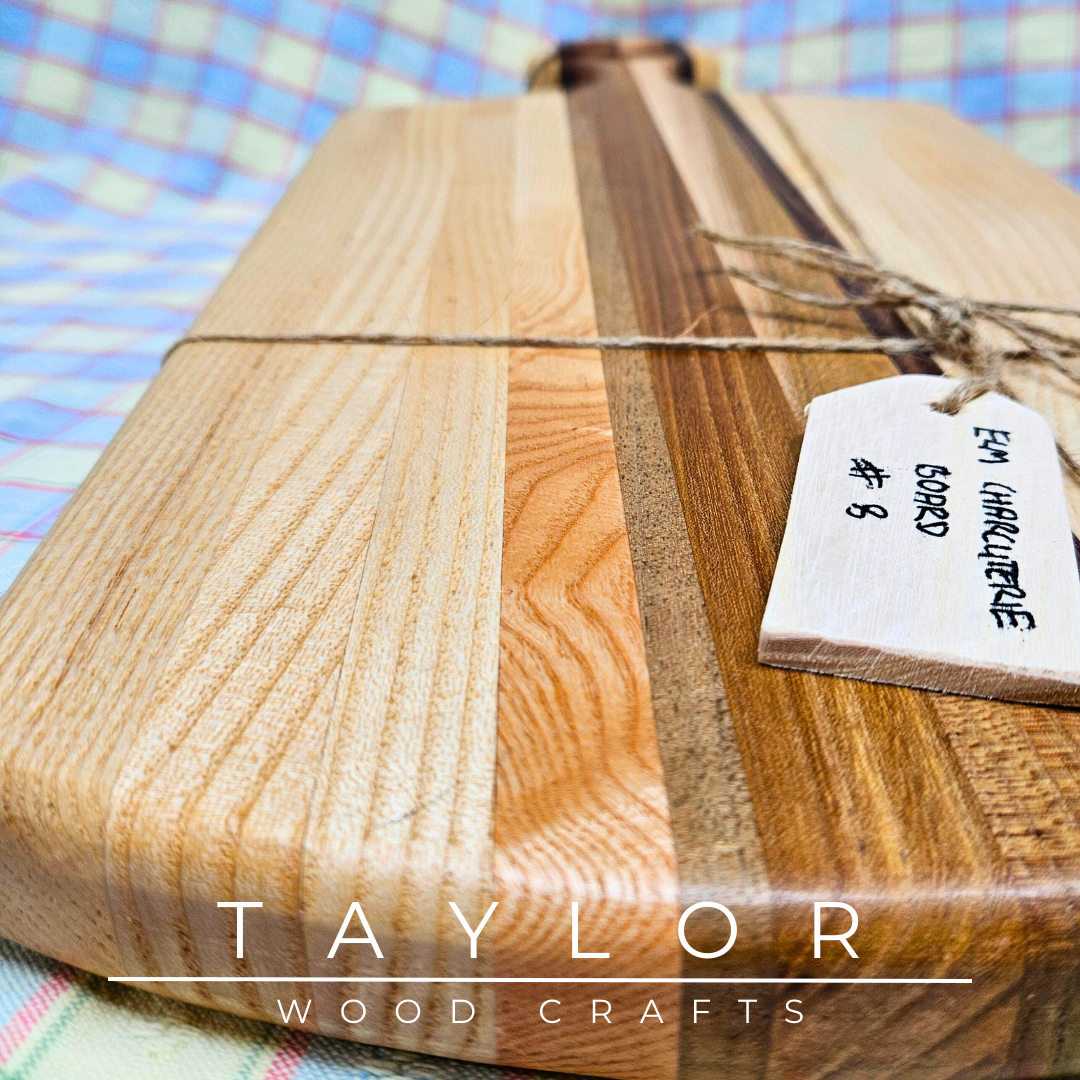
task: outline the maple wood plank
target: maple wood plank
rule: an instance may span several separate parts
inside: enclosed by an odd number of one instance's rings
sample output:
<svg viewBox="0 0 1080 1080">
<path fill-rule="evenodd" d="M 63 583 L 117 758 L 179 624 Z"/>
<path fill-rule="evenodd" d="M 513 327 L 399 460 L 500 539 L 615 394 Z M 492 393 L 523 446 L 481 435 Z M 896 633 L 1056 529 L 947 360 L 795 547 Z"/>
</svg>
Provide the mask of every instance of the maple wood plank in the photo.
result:
<svg viewBox="0 0 1080 1080">
<path fill-rule="evenodd" d="M 499 590 L 508 356 L 506 350 L 426 348 L 413 350 L 336 697 L 304 844 L 306 918 L 315 926 L 334 927 L 353 900 L 360 899 L 371 924 L 382 929 L 386 965 L 365 947 L 345 949 L 335 959 L 333 973 L 379 975 L 429 972 L 434 975 L 477 974 L 449 901 L 478 921 L 489 905 L 499 619 Z M 433 249 L 422 330 L 467 331 L 485 323 L 497 334 L 510 326 L 504 288 L 512 267 L 513 141 L 516 107 L 510 102 L 462 117 L 457 168 L 450 186 L 443 225 Z M 407 1047 L 490 1058 L 494 1051 L 491 1008 L 482 1010 L 482 1025 L 402 1027 L 393 1018 L 395 1000 L 407 995 L 430 1012 L 447 1011 L 457 991 L 445 984 L 365 989 L 373 1023 Z M 337 1035 L 351 1030 L 332 1004 L 341 996 L 333 984 L 320 987 L 315 1000 L 325 1004 L 320 1027 Z M 323 942 L 310 941 L 309 966 L 321 970 L 327 960 Z"/>
<path fill-rule="evenodd" d="M 312 998 L 307 1029 L 466 1058 L 624 1078 L 1050 1076 L 1079 1068 L 1075 897 L 1080 859 L 1080 730 L 1076 712 L 1003 705 L 764 668 L 756 663 L 757 634 L 784 526 L 807 400 L 825 391 L 893 373 L 884 357 L 228 344 L 189 346 L 174 356 L 0 607 L 0 875 L 0 932 L 101 973 L 296 975 L 294 985 L 156 985 L 155 990 L 263 1019 L 278 1019 L 277 998 Z M 557 65 L 568 87 L 518 99 L 349 114 L 333 130 L 198 322 L 200 333 L 386 330 L 512 334 L 866 334 L 861 318 L 821 319 L 728 278 L 725 260 L 840 296 L 840 284 L 764 259 L 721 252 L 690 231 L 700 221 L 731 232 L 876 238 L 882 256 L 952 263 L 921 232 L 943 234 L 983 144 L 938 136 L 920 205 L 925 135 L 904 133 L 912 112 L 890 113 L 876 144 L 872 105 L 857 105 L 877 194 L 847 133 L 834 137 L 835 106 L 740 100 L 732 107 L 680 83 L 693 66 L 663 46 L 568 46 Z M 367 1001 L 367 1020 L 354 1028 L 340 1018 L 341 988 L 300 981 L 317 975 L 974 977 L 972 986 L 572 986 L 367 984 L 347 990 Z M 675 933 L 680 910 L 702 899 L 727 903 L 739 916 L 737 947 L 713 962 L 685 954 Z M 1013 231 L 958 213 L 954 245 L 979 228 L 982 261 L 1027 226 L 1012 165 L 975 192 Z M 860 909 L 857 962 L 837 947 L 812 957 L 813 899 L 848 900 Z M 1046 189 L 1051 214 L 1031 252 L 1041 267 L 1080 241 L 1061 225 L 1075 203 Z M 361 900 L 386 959 L 355 943 L 326 956 L 351 901 Z M 704 946 L 727 932 L 718 912 L 694 915 L 688 937 Z M 580 902 L 581 948 L 611 952 L 608 960 L 570 958 L 570 902 Z M 450 899 L 474 926 L 497 899 L 474 961 Z M 232 900 L 263 900 L 245 919 L 245 957 L 236 959 Z M 423 1023 L 397 1024 L 392 1009 L 405 996 L 422 1003 Z M 453 997 L 476 1002 L 473 1025 L 447 1023 Z M 590 998 L 611 1000 L 616 1024 L 592 1024 Z M 559 998 L 561 1024 L 542 1024 L 538 1004 Z M 789 1026 L 783 1003 L 797 996 L 808 1020 Z M 666 1022 L 638 1022 L 651 998 Z M 756 998 L 750 1026 L 735 1001 Z M 713 1002 L 695 1025 L 692 1003 Z M 1028 287 L 1018 270 L 1005 292 Z"/>
<path fill-rule="evenodd" d="M 335 123 L 303 171 L 288 189 L 191 329 L 197 333 L 240 333 L 263 334 L 376 330 L 406 332 L 418 327 L 438 240 L 464 143 L 460 130 L 463 119 L 503 116 L 514 108 L 509 102 L 489 102 L 468 107 L 444 103 L 409 109 L 356 110 L 345 114 Z"/>
<path fill-rule="evenodd" d="M 94 971 L 122 971 L 123 959 L 114 930 L 105 881 L 106 825 L 112 788 L 157 683 L 160 659 L 172 650 L 198 586 L 212 561 L 235 500 L 249 475 L 293 358 L 311 351 L 198 346 L 157 378 L 21 575 L 0 609 L 0 693 L 5 704 L 0 743 L 5 810 L 1 823 L 0 864 L 9 887 L 0 891 L 2 931 L 23 943 Z"/>
<path fill-rule="evenodd" d="M 121 941 L 120 971 L 127 974 L 194 974 L 219 966 L 228 953 L 233 927 L 215 905 L 220 900 L 262 898 L 279 934 L 259 935 L 254 919 L 245 963 L 236 963 L 237 974 L 275 974 L 286 955 L 294 972 L 303 971 L 303 942 L 298 925 L 301 846 L 337 681 L 404 383 L 403 349 L 319 349 L 275 346 L 286 351 L 277 407 L 256 445 L 260 453 L 235 501 L 212 562 L 194 598 L 112 787 L 106 833 L 109 895 Z M 242 986 L 239 999 L 260 1013 L 258 996 Z M 206 1001 L 197 988 L 176 984 L 175 992 Z M 222 834 L 222 817 L 235 819 L 237 826 Z M 274 1009 L 274 994 L 264 994 L 264 1006 Z"/>
</svg>

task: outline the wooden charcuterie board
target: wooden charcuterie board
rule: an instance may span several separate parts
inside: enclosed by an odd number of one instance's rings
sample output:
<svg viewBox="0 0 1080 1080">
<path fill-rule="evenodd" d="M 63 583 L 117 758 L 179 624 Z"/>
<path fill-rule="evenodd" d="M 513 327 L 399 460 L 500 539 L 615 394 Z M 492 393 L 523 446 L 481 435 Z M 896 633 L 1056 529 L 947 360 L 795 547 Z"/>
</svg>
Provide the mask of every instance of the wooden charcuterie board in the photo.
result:
<svg viewBox="0 0 1080 1080">
<path fill-rule="evenodd" d="M 0 933 L 101 975 L 182 979 L 142 985 L 184 1000 L 278 1022 L 278 1000 L 310 1000 L 306 1030 L 481 1061 L 624 1078 L 1052 1076 L 1080 1070 L 1080 713 L 929 693 L 759 666 L 756 646 L 797 462 L 804 406 L 814 395 L 898 373 L 888 357 L 230 343 L 188 345 L 174 354 L 0 607 Z M 662 47 L 607 45 L 564 49 L 557 87 L 516 99 L 349 113 L 336 125 L 196 324 L 199 334 L 421 333 L 866 336 L 867 324 L 850 312 L 821 316 L 724 274 L 725 259 L 803 285 L 809 272 L 759 255 L 720 253 L 691 228 L 834 241 L 946 289 L 977 296 L 1073 303 L 1080 274 L 1080 197 L 943 112 L 912 104 L 716 95 L 693 87 L 687 58 Z M 1067 380 L 1016 364 L 1009 389 L 1049 419 L 1061 444 L 1080 452 L 1080 409 Z M 725 905 L 739 921 L 736 944 L 718 960 L 695 959 L 679 945 L 679 914 L 703 900 Z M 857 907 L 856 960 L 834 941 L 813 956 L 814 901 Z M 354 944 L 327 956 L 352 902 L 359 902 L 384 955 Z M 687 923 L 693 940 L 719 949 L 728 924 L 711 908 Z M 473 960 L 452 900 L 473 926 L 497 900 Z M 239 960 L 231 901 L 251 901 Z M 362 977 L 472 979 L 480 982 L 308 982 Z M 571 903 L 579 905 L 579 948 L 608 958 L 572 958 Z M 419 1003 L 421 1021 L 405 1025 L 394 1013 L 403 997 Z M 474 1003 L 472 1023 L 451 1024 L 453 998 Z M 345 998 L 365 1002 L 362 1025 L 340 1017 Z M 1073 531 L 1080 529 L 1080 488 L 1068 482 Z M 538 1015 L 544 1000 L 559 1000 L 557 1026 Z M 592 1021 L 596 998 L 609 1002 L 612 1023 Z"/>
</svg>

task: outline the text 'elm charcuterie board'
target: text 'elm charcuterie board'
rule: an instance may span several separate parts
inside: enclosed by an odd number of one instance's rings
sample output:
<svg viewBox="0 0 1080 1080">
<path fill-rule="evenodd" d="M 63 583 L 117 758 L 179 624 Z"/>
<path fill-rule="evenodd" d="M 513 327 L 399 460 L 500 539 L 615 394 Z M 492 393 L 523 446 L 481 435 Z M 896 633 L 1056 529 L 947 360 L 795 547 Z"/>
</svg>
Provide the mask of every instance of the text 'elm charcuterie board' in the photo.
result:
<svg viewBox="0 0 1080 1080">
<path fill-rule="evenodd" d="M 933 408 L 944 393 L 940 376 L 906 375 L 836 391 L 811 401 L 784 539 L 763 620 L 759 656 L 763 663 L 998 699 L 1080 705 L 1080 583 L 1055 439 L 1047 422 L 1036 413 L 997 393 L 985 394 L 951 416 Z"/>
<path fill-rule="evenodd" d="M 794 485 L 806 405 L 815 397 L 900 373 L 888 357 L 231 343 L 189 345 L 174 354 L 0 607 L 0 933 L 82 967 L 192 1002 L 281 1023 L 278 1001 L 311 1002 L 288 1022 L 333 1035 L 481 1061 L 624 1078 L 1047 1076 L 1080 1070 L 1076 893 L 1080 890 L 1080 714 L 759 665 L 757 643 Z M 852 312 L 820 316 L 728 276 L 718 251 L 692 229 L 840 242 L 960 294 L 1070 303 L 1080 272 L 1080 198 L 944 113 L 917 105 L 718 96 L 685 83 L 689 61 L 663 46 L 568 47 L 558 62 L 561 86 L 515 99 L 351 112 L 337 123 L 196 324 L 195 332 L 263 335 L 363 332 L 571 335 L 867 335 Z M 1076 450 L 1080 443 L 1075 394 L 1054 375 L 1026 368 L 1009 374 L 1010 388 Z M 805 270 L 741 251 L 729 261 L 803 287 Z M 1071 480 L 1065 490 L 1074 531 L 1080 499 Z M 908 360 L 902 371 L 935 374 L 932 362 Z"/>
</svg>

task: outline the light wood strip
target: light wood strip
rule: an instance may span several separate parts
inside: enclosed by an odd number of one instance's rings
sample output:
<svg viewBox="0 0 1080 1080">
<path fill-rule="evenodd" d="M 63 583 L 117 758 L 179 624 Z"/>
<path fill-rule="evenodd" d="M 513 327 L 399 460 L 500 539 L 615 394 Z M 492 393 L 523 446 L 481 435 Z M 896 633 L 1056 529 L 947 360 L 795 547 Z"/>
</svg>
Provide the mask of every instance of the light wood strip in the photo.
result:
<svg viewBox="0 0 1080 1080">
<path fill-rule="evenodd" d="M 538 355 L 516 359 L 511 369 L 508 426 L 496 835 L 501 973 L 668 976 L 679 974 L 677 943 L 670 932 L 678 917 L 674 855 L 650 698 L 648 676 L 599 356 Z M 656 986 L 649 991 L 669 1022 L 659 1031 L 596 1030 L 590 1023 L 588 1000 L 600 991 L 590 987 L 558 987 L 564 1020 L 554 1032 L 539 1027 L 537 1009 L 552 987 L 530 988 L 500 1010 L 500 1041 L 506 1060 L 561 1070 L 597 1068 L 619 1076 L 674 1077 L 679 1027 L 677 987 Z M 611 952 L 612 960 L 570 961 L 570 902 L 581 903 L 581 947 Z M 619 1013 L 637 1006 L 641 987 L 607 986 L 603 994 Z"/>
<path fill-rule="evenodd" d="M 591 281 L 590 264 L 584 242 L 582 217 L 565 94 L 550 92 L 533 92 L 519 103 L 514 138 L 514 266 L 509 299 L 512 334 L 546 333 L 585 336 L 596 334 L 596 317 Z M 529 350 L 516 350 L 514 355 L 529 356 Z"/>
<path fill-rule="evenodd" d="M 274 356 L 284 375 L 279 407 L 260 441 L 260 454 L 221 537 L 220 545 L 113 786 L 107 834 L 110 893 L 126 974 L 276 974 L 305 970 L 300 901 L 301 842 L 357 593 L 404 380 L 405 350 L 276 346 Z M 217 900 L 263 900 L 264 911 L 248 914 L 246 963 L 233 962 L 233 917 L 216 909 Z M 237 1006 L 259 1015 L 255 988 L 238 987 Z M 282 988 L 271 988 L 263 1004 L 271 1014 Z"/>
<path fill-rule="evenodd" d="M 407 109 L 358 110 L 344 114 L 334 125 L 301 175 L 294 181 L 192 328 L 197 333 L 301 334 L 364 331 L 410 332 L 418 328 L 420 313 L 457 163 L 460 122 L 474 109 L 445 103 Z"/>
<path fill-rule="evenodd" d="M 0 752 L 4 813 L 0 818 L 0 866 L 9 885 L 0 895 L 0 932 L 30 946 L 95 971 L 122 971 L 122 953 L 114 936 L 105 880 L 105 838 L 110 792 L 157 682 L 160 660 L 171 652 L 201 579 L 208 569 L 237 495 L 245 483 L 260 445 L 259 433 L 275 409 L 286 371 L 263 348 L 198 346 L 158 377 L 51 531 L 0 607 L 0 699 L 5 703 Z M 40 610 L 41 597 L 50 598 L 47 618 Z"/>
<path fill-rule="evenodd" d="M 336 927 L 353 900 L 360 899 L 387 959 L 379 962 L 367 946 L 346 946 L 331 963 L 325 959 L 329 942 L 308 933 L 309 962 L 345 974 L 485 974 L 484 966 L 468 960 L 468 940 L 448 905 L 454 900 L 475 925 L 490 903 L 495 764 L 499 605 L 508 356 L 505 350 L 423 348 L 412 354 L 305 839 L 304 905 L 311 927 Z M 442 229 L 435 247 L 422 328 L 466 331 L 480 326 L 504 334 L 510 325 L 507 292 L 513 261 L 512 184 L 516 102 L 498 102 L 471 112 L 462 119 L 457 161 Z M 445 1022 L 455 987 L 412 985 L 400 996 L 391 987 L 373 987 L 365 999 L 376 1029 L 399 1045 L 476 1058 L 494 1056 L 491 989 L 471 988 L 481 1019 L 455 1028 Z M 316 990 L 316 1001 L 326 1003 L 321 1029 L 333 1033 L 351 1032 L 333 1008 L 340 994 L 331 986 Z M 423 1006 L 426 1020 L 409 1029 L 393 1019 L 393 1005 L 405 995 Z"/>
<path fill-rule="evenodd" d="M 452 899 L 476 921 L 489 904 L 491 793 L 494 780 L 499 558 L 505 405 L 505 360 L 427 349 L 413 357 L 387 469 L 305 839 L 304 888 L 311 965 L 324 963 L 330 941 L 312 930 L 336 927 L 354 899 L 360 899 L 388 960 L 381 965 L 366 947 L 350 946 L 338 954 L 335 972 L 374 974 L 447 974 L 449 950 L 467 948 L 469 943 L 447 906 Z M 409 995 L 433 1009 L 453 994 L 412 986 Z M 438 1049 L 449 1053 L 448 1036 L 474 1037 L 478 1028 L 449 1030 L 440 1022 Z M 395 1041 L 427 1046 L 420 1032 L 395 1032 Z M 329 1010 L 323 1030 L 348 1030 Z M 366 1001 L 373 1011 L 381 994 L 375 990 Z"/>
<path fill-rule="evenodd" d="M 677 975 L 677 942 L 668 931 L 677 919 L 677 889 L 670 823 L 649 692 L 649 681 L 600 354 L 514 350 L 509 375 L 495 824 L 499 975 Z M 532 94 L 519 126 L 515 186 L 515 254 L 511 308 L 514 334 L 562 324 L 583 335 L 597 333 L 564 96 Z M 500 994 L 499 1059 L 555 1069 L 653 1077 L 674 1077 L 679 1028 L 677 988 L 651 988 L 668 1023 L 658 1031 L 592 1025 L 589 1002 L 597 987 L 537 986 Z M 570 902 L 581 902 L 581 938 L 612 954 L 611 961 L 570 960 Z M 602 987 L 616 1014 L 638 1006 L 639 987 Z M 557 990 L 563 1021 L 554 1027 L 539 1022 L 538 1007 Z M 611 872 L 617 872 L 621 887 L 610 889 Z"/>
</svg>

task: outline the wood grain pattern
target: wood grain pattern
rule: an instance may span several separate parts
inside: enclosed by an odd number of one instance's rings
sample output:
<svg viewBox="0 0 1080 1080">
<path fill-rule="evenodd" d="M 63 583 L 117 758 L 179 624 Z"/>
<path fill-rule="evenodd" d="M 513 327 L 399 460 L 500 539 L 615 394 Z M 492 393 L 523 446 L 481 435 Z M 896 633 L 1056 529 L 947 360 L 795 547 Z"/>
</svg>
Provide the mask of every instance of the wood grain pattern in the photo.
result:
<svg viewBox="0 0 1080 1080">
<path fill-rule="evenodd" d="M 984 298 L 1072 305 L 1076 298 L 1071 283 L 1080 267 L 1080 195 L 1011 154 L 982 133 L 935 106 L 897 102 L 868 110 L 866 102 L 840 103 L 798 98 L 762 99 L 736 95 L 735 104 L 761 132 L 762 141 L 793 176 L 821 216 L 851 247 L 947 292 Z M 1060 442 L 1075 455 L 1080 449 L 1080 390 L 1050 370 L 1018 364 L 1007 375 L 1007 384 L 1017 398 L 1048 418 Z M 1080 533 L 1080 485 L 1070 476 L 1068 486 L 1074 533 Z"/>
<path fill-rule="evenodd" d="M 700 107 L 703 99 L 672 79 L 662 59 L 634 60 L 629 68 L 655 125 L 677 169 L 703 225 L 728 235 L 801 237 L 803 232 L 772 193 L 752 162 L 741 153 L 734 134 L 715 110 Z M 767 358 L 798 420 L 812 396 L 862 381 L 896 374 L 890 359 L 880 355 L 807 356 L 773 353 Z M 824 314 L 732 277 L 729 285 L 756 336 L 779 337 L 808 331 L 839 338 L 864 336 L 867 330 L 857 313 L 841 311 Z M 794 287 L 807 284 L 807 271 L 777 257 L 730 249 L 719 253 L 724 264 L 760 274 Z M 830 275 L 811 275 L 814 287 L 827 296 L 842 298 L 843 292 Z"/>
<path fill-rule="evenodd" d="M 359 897 L 373 927 L 384 928 L 386 965 L 365 948 L 339 953 L 335 971 L 344 974 L 459 974 L 468 944 L 448 904 L 453 900 L 476 921 L 489 906 L 502 512 L 506 406 L 506 351 L 416 349 L 412 356 L 331 720 L 304 844 L 305 897 L 313 926 L 333 926 Z M 498 333 L 509 327 L 504 287 L 512 265 L 512 159 L 515 110 L 504 103 L 462 119 L 460 154 L 433 260 L 422 327 L 464 330 L 485 323 Z M 420 1024 L 398 1037 L 408 1045 L 489 1058 L 493 1054 L 491 1008 L 482 1027 Z M 448 986 L 411 987 L 408 995 L 431 1013 L 445 1011 L 454 995 Z M 339 1034 L 350 1030 L 333 1007 L 338 988 L 329 985 L 315 1000 L 326 1003 L 321 1028 Z M 384 1030 L 392 1025 L 392 986 L 367 1001 Z M 323 942 L 311 937 L 309 964 L 324 964 Z"/>
<path fill-rule="evenodd" d="M 731 902 L 765 888 L 765 868 L 746 778 L 728 708 L 685 522 L 677 510 L 679 497 L 652 388 L 647 355 L 614 351 L 604 355 L 604 367 L 652 687 L 653 706 L 664 769 L 678 869 L 680 908 L 716 898 L 718 890 Z M 627 334 L 641 332 L 608 189 L 595 114 L 584 86 L 569 95 L 575 152 L 600 333 Z M 698 1031 L 685 1019 L 701 989 L 686 984 L 682 996 L 679 1062 L 681 1076 L 711 1075 L 723 1060 L 737 1071 L 757 1063 L 757 1038 L 731 1038 L 732 1030 L 704 1021 Z M 711 968 L 683 951 L 681 972 L 684 977 L 712 974 Z M 710 912 L 696 916 L 703 940 L 724 933 Z M 771 937 L 768 915 L 753 915 L 762 938 Z"/>
<path fill-rule="evenodd" d="M 0 609 L 1 691 L 6 704 L 1 753 L 3 788 L 2 843 L 4 932 L 28 945 L 95 971 L 117 971 L 123 966 L 105 887 L 105 830 L 111 790 L 157 680 L 156 659 L 172 647 L 237 496 L 254 464 L 259 432 L 271 412 L 288 368 L 272 358 L 270 349 L 193 347 L 185 366 L 162 372 L 97 464 L 81 493 L 70 503 Z M 38 597 L 62 595 L 63 622 L 39 618 Z M 118 520 L 130 522 L 130 531 L 115 528 Z M 182 547 L 171 540 L 179 532 L 186 538 Z M 135 661 L 120 667 L 117 657 Z"/>
<path fill-rule="evenodd" d="M 557 977 L 566 973 L 570 948 L 569 904 L 579 901 L 581 937 L 585 951 L 609 951 L 612 959 L 574 962 L 574 974 L 598 976 L 677 976 L 678 944 L 671 934 L 678 896 L 667 801 L 650 698 L 649 679 L 601 360 L 599 353 L 514 350 L 510 367 L 507 429 L 495 828 L 495 894 L 500 898 L 497 973 Z M 513 333 L 530 333 L 561 321 L 585 337 L 597 333 L 567 117 L 563 106 L 557 119 L 535 107 L 522 123 L 515 202 L 515 260 L 510 307 Z M 629 1033 L 622 1027 L 597 1031 L 591 1020 L 590 998 L 601 993 L 617 1012 L 638 1006 L 638 988 L 613 984 L 602 987 L 541 986 L 499 996 L 499 1060 L 561 1070 L 581 1069 L 585 1060 L 604 1061 L 604 1070 L 628 1076 L 673 1077 L 677 1072 L 678 988 L 658 986 L 650 990 L 670 1022 L 659 1032 Z M 561 1001 L 559 1026 L 538 1023 L 538 1005 L 553 994 Z M 612 867 L 618 867 L 619 889 L 607 884 Z"/>
<path fill-rule="evenodd" d="M 218 967 L 228 954 L 232 927 L 216 908 L 217 900 L 262 898 L 277 919 L 297 918 L 301 906 L 298 856 L 326 730 L 404 381 L 402 350 L 321 350 L 298 359 L 294 348 L 279 364 L 290 377 L 281 387 L 279 405 L 261 436 L 259 457 L 238 496 L 207 571 L 113 783 L 105 832 L 109 894 L 121 949 L 120 970 L 132 974 L 192 974 Z M 304 944 L 287 925 L 281 937 L 260 950 L 254 933 L 244 973 L 271 974 L 283 952 L 301 972 Z M 235 823 L 222 834 L 222 817 Z"/>
<path fill-rule="evenodd" d="M 1077 201 L 1074 194 L 942 111 L 923 106 L 894 103 L 868 114 L 862 102 L 838 113 L 835 104 L 748 96 L 735 97 L 735 104 L 834 231 L 851 246 L 940 287 L 982 296 L 1031 298 L 1057 302 L 1070 293 L 1046 267 L 1071 265 L 1077 258 Z M 1069 770 L 1076 738 L 1072 711 L 978 707 L 944 698 L 940 705 L 950 741 L 966 774 L 973 777 L 977 800 L 1014 879 L 1030 887 L 1051 877 L 1066 895 L 1076 862 L 1076 823 L 1080 821 Z M 1075 1029 L 1078 980 L 1074 959 L 1061 956 L 1057 943 L 1076 938 L 1071 907 L 1064 901 L 1026 904 L 1031 953 L 1016 993 L 1020 1001 L 1007 1063 L 1016 1075 L 1075 1070 L 1076 1041 L 1067 1033 Z M 1080 436 L 1074 389 L 1040 373 L 1013 368 L 1008 383 L 1019 399 L 1044 413 L 1062 444 L 1071 447 Z M 1080 523 L 1080 487 L 1065 477 L 1074 534 Z"/>
<path fill-rule="evenodd" d="M 433 264 L 432 253 L 440 233 L 461 154 L 469 145 L 458 136 L 464 119 L 511 108 L 502 103 L 467 110 L 445 103 L 414 109 L 357 110 L 341 116 L 297 180 L 291 185 L 193 327 L 193 331 L 260 334 L 378 330 L 406 332 L 416 328 Z"/>
<path fill-rule="evenodd" d="M 1075 953 L 1080 836 L 1080 728 L 1075 710 L 1006 706 L 760 667 L 756 641 L 791 493 L 806 401 L 824 391 L 892 374 L 884 358 L 250 345 L 193 346 L 176 353 L 0 607 L 0 932 L 100 973 L 295 975 L 294 984 L 158 984 L 156 990 L 252 1016 L 278 1020 L 277 998 L 314 1001 L 304 1027 L 381 1044 L 619 1078 L 1026 1078 L 1080 1071 L 1080 970 Z M 568 88 L 519 99 L 350 114 L 336 126 L 196 325 L 201 333 L 386 330 L 517 334 L 867 332 L 849 315 L 825 321 L 732 282 L 716 249 L 689 232 L 694 225 L 794 236 L 820 228 L 928 278 L 974 235 L 980 261 L 1037 265 L 960 284 L 1056 299 L 1046 265 L 1080 259 L 1074 199 L 1046 189 L 1042 210 L 1024 204 L 1024 168 L 968 180 L 990 150 L 968 136 L 907 134 L 908 107 L 855 104 L 865 163 L 834 104 L 739 102 L 736 111 L 680 82 L 692 65 L 663 45 L 565 47 L 558 66 Z M 318 976 L 973 977 L 972 986 L 792 986 L 304 984 Z M 703 899 L 728 904 L 739 918 L 736 947 L 714 961 L 694 959 L 677 944 L 679 911 Z M 813 900 L 858 906 L 858 961 L 838 947 L 813 957 Z M 326 955 L 351 902 L 360 900 L 385 955 L 353 943 Z M 472 959 L 449 900 L 475 925 L 493 900 L 500 902 Z M 243 959 L 222 900 L 262 900 L 246 917 Z M 687 932 L 702 945 L 727 931 L 720 917 L 696 915 Z M 754 259 L 745 264 L 839 294 L 842 286 Z M 570 957 L 570 902 L 581 904 L 581 947 L 609 959 Z M 345 997 L 363 997 L 369 1016 L 353 1028 L 338 1013 Z M 423 1023 L 398 1024 L 393 1007 L 405 996 L 421 1003 Z M 475 1002 L 475 1023 L 449 1024 L 451 998 Z M 613 1024 L 591 1023 L 591 998 L 612 1002 Z M 987 216 L 955 213 L 970 183 Z M 538 1018 L 545 997 L 561 1001 L 558 1027 Z M 792 1026 L 783 1003 L 795 997 L 808 1018 Z M 753 1023 L 744 1023 L 739 997 L 755 998 Z M 652 998 L 665 1024 L 639 1020 Z M 1053 405 L 1060 432 L 1071 424 L 1069 407 Z"/>
<path fill-rule="evenodd" d="M 679 972 L 678 944 L 669 931 L 678 917 L 674 860 L 633 577 L 599 356 L 573 357 L 543 354 L 518 360 L 511 369 L 507 457 L 501 664 L 499 686 L 499 768 L 496 791 L 497 890 L 500 921 L 514 932 L 499 939 L 499 973 L 565 974 L 570 953 L 569 904 L 580 902 L 582 948 L 610 952 L 612 960 L 579 961 L 572 966 L 577 975 L 671 977 Z M 582 1042 L 591 1044 L 590 1057 L 600 1051 L 588 1010 L 596 988 L 557 987 L 563 1021 L 553 1034 L 537 1024 L 537 1008 L 555 989 L 543 986 L 506 1000 L 499 1012 L 504 1061 L 565 1070 L 582 1067 Z M 644 1039 L 617 1028 L 603 1039 L 606 1069 L 624 1076 L 676 1076 L 677 1021 Z M 601 992 L 620 1011 L 637 1006 L 640 988 L 610 985 Z M 678 988 L 659 986 L 649 991 L 663 1014 L 677 1014 Z M 605 879 L 616 866 L 621 885 L 613 891 Z"/>
<path fill-rule="evenodd" d="M 821 890 L 878 897 L 872 916 L 879 933 L 866 951 L 892 971 L 909 964 L 940 972 L 974 960 L 972 949 L 988 951 L 981 961 L 1001 965 L 1008 986 L 1019 977 L 1001 943 L 972 933 L 982 918 L 992 926 L 1010 918 L 1008 908 L 965 903 L 953 890 L 935 899 L 935 882 L 947 880 L 976 895 L 1002 880 L 1003 868 L 927 695 L 768 671 L 755 663 L 757 629 L 782 530 L 797 448 L 798 424 L 771 368 L 749 357 L 657 354 L 652 357 L 653 384 L 664 425 L 762 839 L 770 886 L 761 899 L 777 918 L 777 939 L 752 950 L 758 965 L 777 964 L 788 973 L 806 969 L 797 906 L 778 904 L 777 894 L 811 895 Z M 574 93 L 589 96 L 596 111 L 617 226 L 643 330 L 675 334 L 696 319 L 702 333 L 741 334 L 751 330 L 710 246 L 686 238 L 698 215 L 625 70 L 612 65 L 589 73 Z M 1000 996 L 998 987 L 974 992 L 941 1020 L 940 995 L 932 991 L 906 997 L 909 1024 L 945 1022 L 955 1044 L 968 1021 Z M 901 926 L 898 905 L 950 924 L 932 958 L 894 948 Z M 835 1066 L 836 1051 L 801 1028 L 784 1042 L 801 1044 L 804 1062 L 820 1060 L 822 1073 Z M 919 798 L 936 806 L 931 816 L 904 812 L 917 778 Z M 989 1048 L 973 1036 L 963 1052 L 983 1058 Z M 1008 1055 L 1008 1036 L 1001 1037 L 994 1052 L 1003 1063 Z M 875 1026 L 891 1013 L 875 1013 Z"/>
</svg>

